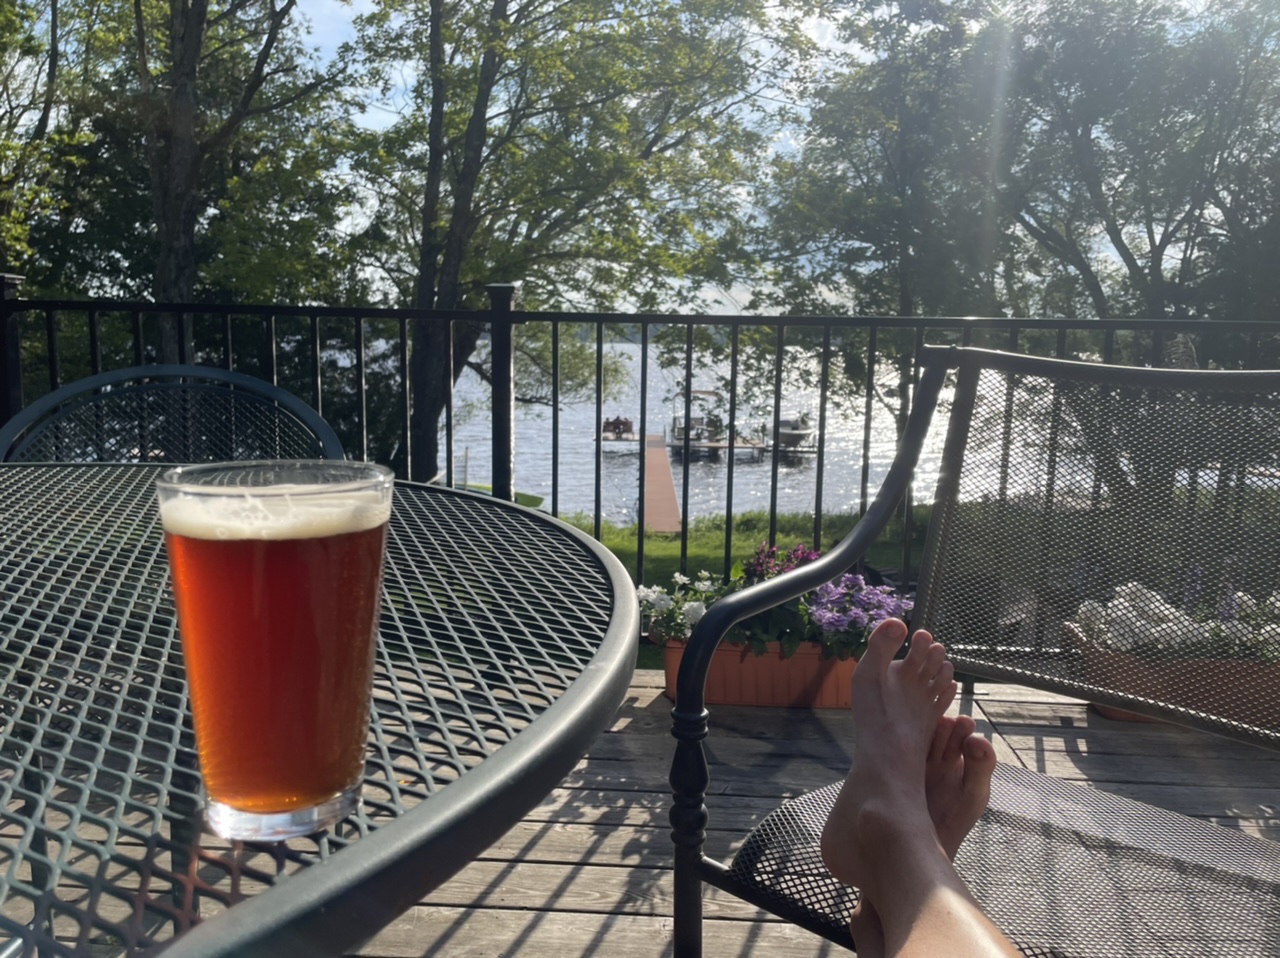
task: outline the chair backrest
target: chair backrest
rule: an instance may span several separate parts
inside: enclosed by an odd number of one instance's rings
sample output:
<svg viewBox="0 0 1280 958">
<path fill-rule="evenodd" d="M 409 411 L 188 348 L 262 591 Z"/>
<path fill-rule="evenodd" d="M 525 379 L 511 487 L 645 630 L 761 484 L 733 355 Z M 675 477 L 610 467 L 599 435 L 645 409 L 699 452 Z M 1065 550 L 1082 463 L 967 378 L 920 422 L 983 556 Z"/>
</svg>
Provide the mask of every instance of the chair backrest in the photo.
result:
<svg viewBox="0 0 1280 958">
<path fill-rule="evenodd" d="M 65 385 L 25 408 L 0 430 L 0 461 L 131 462 L 193 462 L 262 459 L 318 458 L 343 459 L 345 454 L 336 433 L 312 408 L 284 389 L 247 375 L 211 367 L 155 364 L 99 374 Z"/>
<path fill-rule="evenodd" d="M 1188 371 L 1107 366 L 964 349 L 929 349 L 929 362 L 946 362 L 958 370 L 938 489 L 922 565 L 914 627 L 930 628 L 947 646 L 959 672 L 1062 692 L 1280 748 L 1280 372 Z"/>
</svg>

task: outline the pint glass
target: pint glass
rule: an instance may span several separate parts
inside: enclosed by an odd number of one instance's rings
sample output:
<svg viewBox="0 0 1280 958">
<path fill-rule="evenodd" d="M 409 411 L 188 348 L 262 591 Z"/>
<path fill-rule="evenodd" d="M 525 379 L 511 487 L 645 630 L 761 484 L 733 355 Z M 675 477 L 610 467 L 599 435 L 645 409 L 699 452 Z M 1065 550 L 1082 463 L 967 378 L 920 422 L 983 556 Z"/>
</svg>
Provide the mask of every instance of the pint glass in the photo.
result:
<svg viewBox="0 0 1280 958">
<path fill-rule="evenodd" d="M 225 463 L 179 467 L 166 471 L 158 482 L 159 506 L 169 560 L 206 801 L 205 818 L 213 833 L 230 839 L 275 840 L 308 834 L 333 824 L 358 806 L 369 716 L 383 553 L 392 495 L 392 473 L 379 465 L 332 461 Z"/>
</svg>

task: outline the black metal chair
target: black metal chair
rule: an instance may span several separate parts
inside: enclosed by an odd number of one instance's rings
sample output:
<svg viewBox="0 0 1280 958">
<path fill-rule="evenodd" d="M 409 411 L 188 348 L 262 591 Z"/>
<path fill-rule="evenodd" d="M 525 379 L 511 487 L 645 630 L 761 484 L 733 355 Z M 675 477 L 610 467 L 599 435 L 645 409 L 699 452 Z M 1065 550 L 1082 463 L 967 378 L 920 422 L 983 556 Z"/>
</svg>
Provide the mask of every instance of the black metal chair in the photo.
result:
<svg viewBox="0 0 1280 958">
<path fill-rule="evenodd" d="M 921 568 L 913 628 L 928 628 L 946 644 L 959 672 L 1078 696 L 1273 748 L 1280 747 L 1280 627 L 1280 599 L 1280 373 L 1158 370 L 1051 360 L 971 349 L 929 347 L 900 450 L 876 499 L 854 530 L 823 559 L 718 601 L 698 624 L 683 656 L 673 720 L 677 744 L 672 769 L 676 958 L 701 955 L 702 883 L 713 885 L 851 949 L 847 920 L 858 895 L 829 877 L 816 846 L 839 783 L 790 801 L 762 821 L 728 864 L 704 855 L 708 771 L 702 743 L 709 731 L 702 690 L 712 652 L 734 622 L 812 589 L 852 567 L 882 531 L 910 481 L 939 399 L 956 371 L 942 465 Z M 984 908 L 1028 956 L 1269 955 L 1280 953 L 1280 845 L 1025 769 L 1000 767 L 990 807 L 962 849 L 956 866 Z"/>
<path fill-rule="evenodd" d="M 0 429 L 0 461 L 131 462 L 191 462 L 260 459 L 344 458 L 344 450 L 334 430 L 316 411 L 288 391 L 252 376 L 211 367 L 183 365 L 152 365 L 106 372 L 67 384 L 29 405 Z"/>
</svg>

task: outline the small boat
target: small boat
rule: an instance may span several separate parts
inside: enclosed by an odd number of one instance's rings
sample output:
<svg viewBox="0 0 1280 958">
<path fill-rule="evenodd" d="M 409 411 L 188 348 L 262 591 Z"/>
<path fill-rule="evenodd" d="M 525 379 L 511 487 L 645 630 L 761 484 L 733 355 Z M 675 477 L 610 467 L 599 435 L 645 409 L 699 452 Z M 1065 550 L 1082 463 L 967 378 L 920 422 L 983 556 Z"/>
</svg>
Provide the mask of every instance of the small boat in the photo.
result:
<svg viewBox="0 0 1280 958">
<path fill-rule="evenodd" d="M 603 420 L 599 438 L 604 451 L 619 453 L 634 453 L 639 451 L 642 436 L 635 432 L 633 420 L 621 417 Z"/>
<path fill-rule="evenodd" d="M 807 413 L 780 418 L 777 442 L 782 449 L 792 449 L 805 445 L 812 440 L 815 430 L 811 424 L 811 416 Z"/>
<path fill-rule="evenodd" d="M 687 437 L 690 456 L 717 456 L 722 449 L 727 448 L 727 438 L 724 422 L 718 410 L 722 402 L 721 394 L 710 390 L 690 390 L 690 413 L 686 422 L 682 403 L 676 407 L 679 411 L 673 414 L 671 425 L 666 437 L 667 446 L 674 456 L 683 456 Z"/>
</svg>

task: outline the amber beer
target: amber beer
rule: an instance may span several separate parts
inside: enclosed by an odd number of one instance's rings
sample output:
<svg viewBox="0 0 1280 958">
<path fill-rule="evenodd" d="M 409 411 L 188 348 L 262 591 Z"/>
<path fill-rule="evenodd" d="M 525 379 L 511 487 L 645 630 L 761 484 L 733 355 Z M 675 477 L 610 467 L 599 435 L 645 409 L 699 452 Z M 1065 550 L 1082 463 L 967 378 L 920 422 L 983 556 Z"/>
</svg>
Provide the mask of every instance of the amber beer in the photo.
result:
<svg viewBox="0 0 1280 958">
<path fill-rule="evenodd" d="M 160 483 L 161 509 L 192 706 L 200 765 L 207 796 L 206 817 L 215 832 L 229 838 L 275 839 L 310 833 L 347 815 L 356 806 L 368 725 L 383 551 L 390 508 L 390 473 L 380 467 L 351 463 L 287 463 L 186 467 L 168 472 Z M 251 485 L 224 485 L 228 474 Z"/>
</svg>

